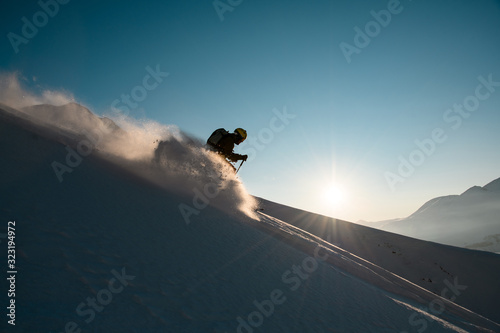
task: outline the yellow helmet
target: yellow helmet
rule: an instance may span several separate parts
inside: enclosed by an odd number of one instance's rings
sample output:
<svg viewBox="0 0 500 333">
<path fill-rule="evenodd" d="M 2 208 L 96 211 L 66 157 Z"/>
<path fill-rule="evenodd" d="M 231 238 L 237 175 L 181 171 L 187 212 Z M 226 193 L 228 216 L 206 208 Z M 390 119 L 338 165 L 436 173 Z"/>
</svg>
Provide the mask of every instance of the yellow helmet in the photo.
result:
<svg viewBox="0 0 500 333">
<path fill-rule="evenodd" d="M 247 134 L 246 130 L 245 130 L 241 128 L 236 128 L 238 129 L 235 129 L 234 133 L 235 133 L 239 134 L 242 139 L 242 141 L 246 139 L 247 138 Z"/>
</svg>

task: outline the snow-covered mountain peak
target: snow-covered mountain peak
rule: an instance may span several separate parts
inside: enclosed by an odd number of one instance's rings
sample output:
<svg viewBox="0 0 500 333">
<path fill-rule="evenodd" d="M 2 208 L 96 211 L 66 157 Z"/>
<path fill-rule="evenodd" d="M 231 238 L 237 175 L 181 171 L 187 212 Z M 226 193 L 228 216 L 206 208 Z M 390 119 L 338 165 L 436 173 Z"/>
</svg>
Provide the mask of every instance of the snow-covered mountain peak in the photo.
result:
<svg viewBox="0 0 500 333">
<path fill-rule="evenodd" d="M 461 194 L 461 196 L 473 195 L 477 195 L 486 194 L 484 193 L 488 190 L 483 187 L 479 186 L 473 186 Z"/>
<path fill-rule="evenodd" d="M 422 205 L 419 209 L 409 216 L 408 218 L 413 218 L 419 216 L 431 214 L 434 212 L 445 209 L 452 209 L 456 199 L 460 196 L 456 195 L 450 195 L 448 196 L 443 196 L 431 199 Z"/>
<path fill-rule="evenodd" d="M 471 187 L 461 194 L 437 197 L 428 201 L 407 218 L 382 221 L 363 224 L 370 226 L 377 227 L 387 231 L 393 232 L 413 237 L 451 245 L 478 249 L 495 252 L 500 252 L 500 178 L 482 186 L 475 186 Z"/>
<path fill-rule="evenodd" d="M 485 185 L 483 188 L 489 191 L 496 192 L 500 192 L 500 178 L 497 179 Z"/>
</svg>

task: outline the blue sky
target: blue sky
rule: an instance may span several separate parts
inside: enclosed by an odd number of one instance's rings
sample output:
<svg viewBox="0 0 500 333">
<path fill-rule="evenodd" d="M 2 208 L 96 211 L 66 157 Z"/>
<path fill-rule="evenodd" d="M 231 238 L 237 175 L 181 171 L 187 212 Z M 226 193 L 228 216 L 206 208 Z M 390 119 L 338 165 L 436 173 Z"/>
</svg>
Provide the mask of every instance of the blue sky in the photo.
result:
<svg viewBox="0 0 500 333">
<path fill-rule="evenodd" d="M 40 1 L 13 1 L 4 4 L 1 15 L 0 71 L 20 71 L 33 90 L 58 89 L 72 93 L 78 101 L 100 114 L 108 113 L 112 104 L 123 108 L 122 95 L 136 96 L 128 115 L 174 125 L 204 140 L 214 129 L 244 127 L 250 139 L 235 151 L 253 156 L 241 169 L 241 176 L 251 194 L 300 208 L 353 221 L 405 217 L 434 196 L 460 193 L 474 185 L 483 185 L 500 176 L 500 87 L 494 86 L 500 79 L 500 1 L 494 1 L 277 1 L 220 0 L 219 7 L 229 9 L 219 14 L 212 1 L 68 1 Z M 162 72 L 161 82 L 145 81 L 151 89 L 144 90 L 144 77 L 152 70 Z M 26 38 L 26 22 L 38 22 L 37 32 Z M 465 104 L 471 111 L 453 112 L 454 104 Z M 346 56 L 340 46 L 358 47 L 356 52 Z M 325 190 L 338 188 L 330 198 L 324 197 Z M 20 43 L 12 42 L 13 34 L 25 39 Z M 43 6 L 53 13 L 44 17 Z M 357 35 L 356 26 L 367 36 Z M 483 80 L 493 82 L 486 87 Z"/>
</svg>

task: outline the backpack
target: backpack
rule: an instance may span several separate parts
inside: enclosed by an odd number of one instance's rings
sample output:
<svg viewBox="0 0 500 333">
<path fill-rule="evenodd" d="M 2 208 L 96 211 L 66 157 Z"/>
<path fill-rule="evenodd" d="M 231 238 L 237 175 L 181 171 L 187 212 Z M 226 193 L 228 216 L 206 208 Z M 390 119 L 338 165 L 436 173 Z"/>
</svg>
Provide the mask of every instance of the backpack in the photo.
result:
<svg viewBox="0 0 500 333">
<path fill-rule="evenodd" d="M 218 128 L 220 129 L 215 130 L 208 139 L 206 143 L 214 147 L 217 147 L 220 140 L 224 137 L 230 133 L 223 128 Z"/>
</svg>

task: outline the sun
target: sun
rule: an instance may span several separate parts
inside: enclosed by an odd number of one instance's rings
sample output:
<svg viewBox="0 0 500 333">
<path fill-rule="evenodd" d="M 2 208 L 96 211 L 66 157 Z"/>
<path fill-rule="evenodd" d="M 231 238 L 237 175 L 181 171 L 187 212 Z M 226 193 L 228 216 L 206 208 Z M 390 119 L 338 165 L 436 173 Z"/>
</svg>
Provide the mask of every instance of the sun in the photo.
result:
<svg viewBox="0 0 500 333">
<path fill-rule="evenodd" d="M 331 205 L 336 206 L 342 203 L 345 197 L 344 193 L 340 187 L 335 185 L 329 185 L 323 192 L 323 199 L 325 203 Z"/>
</svg>

